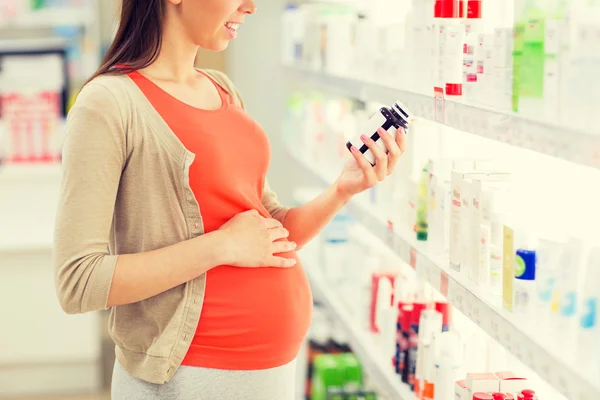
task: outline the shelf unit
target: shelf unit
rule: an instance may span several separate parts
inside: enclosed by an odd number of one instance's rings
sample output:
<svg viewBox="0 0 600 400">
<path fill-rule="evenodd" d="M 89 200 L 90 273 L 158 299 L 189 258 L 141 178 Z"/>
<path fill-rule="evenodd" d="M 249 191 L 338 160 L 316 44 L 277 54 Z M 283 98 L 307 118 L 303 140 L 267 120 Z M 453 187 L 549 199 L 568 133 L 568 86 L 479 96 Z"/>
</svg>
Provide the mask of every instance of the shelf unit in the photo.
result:
<svg viewBox="0 0 600 400">
<path fill-rule="evenodd" d="M 348 204 L 348 210 L 355 220 L 369 230 L 406 263 L 416 270 L 417 275 L 421 277 L 447 298 L 449 302 L 522 362 L 534 371 L 543 379 L 570 400 L 588 400 L 600 397 L 600 383 L 585 374 L 581 368 L 565 363 L 561 356 L 560 350 L 544 343 L 544 333 L 535 333 L 534 329 L 525 316 L 508 312 L 502 307 L 500 298 L 495 298 L 487 294 L 478 286 L 449 267 L 448 256 L 433 255 L 428 251 L 426 242 L 418 242 L 414 237 L 414 233 L 407 230 L 394 229 L 392 224 L 357 201 L 353 201 Z M 329 177 L 313 168 L 297 156 L 293 156 L 300 167 L 310 175 L 315 185 L 327 185 L 334 181 Z"/>
<path fill-rule="evenodd" d="M 13 19 L 5 21 L 0 21 L 0 29 L 38 29 L 51 28 L 55 26 L 74 25 L 87 26 L 94 23 L 94 17 L 91 10 L 82 9 L 77 7 L 62 7 L 60 8 L 49 8 L 27 12 Z"/>
<path fill-rule="evenodd" d="M 369 378 L 375 385 L 378 391 L 390 400 L 417 400 L 407 384 L 403 384 L 399 376 L 394 373 L 391 364 L 384 364 L 380 358 L 376 358 L 375 355 L 380 353 L 368 333 L 355 324 L 345 306 L 337 294 L 325 283 L 324 279 L 318 271 L 321 268 L 316 268 L 307 268 L 307 274 L 308 274 L 314 296 L 326 306 L 345 328 L 345 332 L 348 336 L 350 345 L 353 351 L 359 358 Z"/>
<path fill-rule="evenodd" d="M 551 124 L 526 118 L 515 113 L 499 111 L 487 107 L 471 105 L 447 99 L 441 101 L 432 94 L 428 95 L 350 77 L 340 77 L 295 66 L 285 66 L 288 75 L 297 81 L 304 82 L 360 100 L 390 103 L 399 99 L 416 115 L 422 118 L 441 123 L 452 128 L 511 145 L 531 150 L 551 156 L 595 168 L 600 168 L 600 128 L 590 127 L 590 132 L 583 132 L 566 127 Z"/>
<path fill-rule="evenodd" d="M 61 165 L 57 163 L 46 164 L 41 163 L 37 164 L 0 164 L 0 189 L 2 210 L 0 216 L 0 258 L 35 253 L 50 253 L 52 249 L 54 218 L 54 213 L 56 209 L 61 178 Z"/>
</svg>

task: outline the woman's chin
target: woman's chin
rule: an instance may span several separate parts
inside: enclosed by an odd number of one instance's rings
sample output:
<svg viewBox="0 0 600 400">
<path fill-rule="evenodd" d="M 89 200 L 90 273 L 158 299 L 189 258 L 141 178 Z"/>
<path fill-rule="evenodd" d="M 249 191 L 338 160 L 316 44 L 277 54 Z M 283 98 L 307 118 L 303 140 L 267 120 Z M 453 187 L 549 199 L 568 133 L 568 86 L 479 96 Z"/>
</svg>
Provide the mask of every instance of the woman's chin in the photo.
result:
<svg viewBox="0 0 600 400">
<path fill-rule="evenodd" d="M 230 40 L 218 40 L 220 41 L 215 41 L 210 43 L 206 43 L 200 44 L 200 47 L 205 50 L 210 51 L 218 52 L 226 50 L 229 46 Z"/>
</svg>

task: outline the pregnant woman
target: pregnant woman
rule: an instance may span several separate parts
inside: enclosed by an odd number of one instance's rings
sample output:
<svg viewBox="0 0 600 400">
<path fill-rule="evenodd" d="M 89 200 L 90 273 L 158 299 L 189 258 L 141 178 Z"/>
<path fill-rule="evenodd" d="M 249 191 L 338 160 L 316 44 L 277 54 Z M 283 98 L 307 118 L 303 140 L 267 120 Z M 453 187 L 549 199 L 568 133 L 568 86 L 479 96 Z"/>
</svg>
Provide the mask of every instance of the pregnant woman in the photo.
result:
<svg viewBox="0 0 600 400">
<path fill-rule="evenodd" d="M 117 349 L 112 384 L 112 400 L 258 400 L 292 400 L 294 389 L 294 361 L 310 323 L 312 302 L 309 285 L 294 251 L 319 233 L 352 196 L 382 181 L 394 168 L 403 150 L 403 133 L 381 135 L 390 153 L 386 154 L 366 136 L 363 140 L 376 156 L 375 168 L 353 147 L 352 158 L 335 183 L 310 203 L 291 209 L 281 206 L 265 180 L 270 160 L 270 148 L 266 134 L 245 111 L 237 90 L 223 74 L 193 68 L 198 48 L 222 52 L 236 36 L 238 26 L 256 10 L 254 0 L 123 0 L 119 30 L 100 68 L 83 89 L 68 117 L 63 154 L 63 180 L 55 233 L 55 281 L 59 300 L 65 312 L 74 314 L 110 309 L 109 331 Z"/>
</svg>

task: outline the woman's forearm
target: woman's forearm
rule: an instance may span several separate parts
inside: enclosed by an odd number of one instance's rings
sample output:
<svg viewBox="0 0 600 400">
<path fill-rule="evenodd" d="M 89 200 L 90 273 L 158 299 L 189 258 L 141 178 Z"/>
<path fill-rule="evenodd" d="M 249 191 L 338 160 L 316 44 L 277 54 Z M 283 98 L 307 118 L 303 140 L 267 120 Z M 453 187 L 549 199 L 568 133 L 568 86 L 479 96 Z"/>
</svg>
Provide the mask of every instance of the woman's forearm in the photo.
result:
<svg viewBox="0 0 600 400">
<path fill-rule="evenodd" d="M 303 205 L 293 208 L 289 210 L 284 222 L 284 226 L 290 233 L 289 240 L 294 241 L 299 247 L 303 246 L 316 236 L 334 217 L 349 201 L 350 197 L 343 195 L 339 192 L 336 184 L 333 184 L 317 197 L 313 200 Z"/>
<path fill-rule="evenodd" d="M 223 247 L 223 232 L 215 231 L 198 237 L 159 249 L 142 253 L 120 255 L 117 260 L 108 299 L 108 307 L 137 302 L 149 298 L 193 279 L 212 268 L 227 263 L 225 259 L 227 252 Z"/>
</svg>

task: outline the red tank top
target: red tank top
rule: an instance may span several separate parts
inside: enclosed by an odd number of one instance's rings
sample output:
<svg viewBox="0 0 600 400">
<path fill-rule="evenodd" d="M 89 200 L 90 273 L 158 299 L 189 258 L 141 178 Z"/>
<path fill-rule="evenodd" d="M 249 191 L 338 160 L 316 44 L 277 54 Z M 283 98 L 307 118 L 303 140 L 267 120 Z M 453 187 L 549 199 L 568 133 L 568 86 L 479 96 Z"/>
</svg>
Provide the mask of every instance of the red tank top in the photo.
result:
<svg viewBox="0 0 600 400">
<path fill-rule="evenodd" d="M 244 268 L 228 266 L 219 266 L 208 271 L 205 295 L 199 324 L 183 365 L 232 370 L 265 369 L 286 364 L 295 359 L 311 321 L 312 297 L 305 273 L 299 263 L 293 268 Z M 270 148 L 267 136 L 259 125 L 242 109 L 234 104 L 232 97 L 222 88 L 214 82 L 222 101 L 222 107 L 216 110 L 202 110 L 182 102 L 169 94 L 138 72 L 128 74 L 188 150 L 197 155 L 189 171 L 190 185 L 198 201 L 206 233 L 216 230 L 238 213 L 254 209 L 267 218 L 269 213 L 262 204 L 263 187 L 270 160 Z"/>
</svg>

